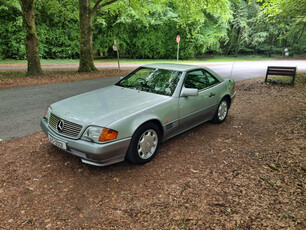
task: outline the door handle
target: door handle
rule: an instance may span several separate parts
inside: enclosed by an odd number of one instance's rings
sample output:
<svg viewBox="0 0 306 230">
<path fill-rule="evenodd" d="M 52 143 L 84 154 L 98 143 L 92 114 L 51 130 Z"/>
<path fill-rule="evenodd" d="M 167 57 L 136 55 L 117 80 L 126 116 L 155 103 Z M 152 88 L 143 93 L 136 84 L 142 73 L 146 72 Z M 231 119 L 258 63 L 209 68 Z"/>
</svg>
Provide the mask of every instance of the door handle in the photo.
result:
<svg viewBox="0 0 306 230">
<path fill-rule="evenodd" d="M 216 95 L 217 94 L 211 93 L 210 93 L 209 97 L 212 97 Z"/>
</svg>

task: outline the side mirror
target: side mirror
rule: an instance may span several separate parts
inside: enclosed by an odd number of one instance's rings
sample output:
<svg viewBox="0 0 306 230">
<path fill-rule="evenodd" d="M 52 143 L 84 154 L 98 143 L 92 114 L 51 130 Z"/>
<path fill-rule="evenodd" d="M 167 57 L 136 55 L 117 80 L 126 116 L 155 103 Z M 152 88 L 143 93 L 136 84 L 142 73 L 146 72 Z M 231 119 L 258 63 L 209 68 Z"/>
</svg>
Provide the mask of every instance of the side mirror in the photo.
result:
<svg viewBox="0 0 306 230">
<path fill-rule="evenodd" d="M 192 88 L 187 88 L 183 87 L 180 95 L 182 97 L 197 96 L 198 96 L 198 89 Z"/>
</svg>

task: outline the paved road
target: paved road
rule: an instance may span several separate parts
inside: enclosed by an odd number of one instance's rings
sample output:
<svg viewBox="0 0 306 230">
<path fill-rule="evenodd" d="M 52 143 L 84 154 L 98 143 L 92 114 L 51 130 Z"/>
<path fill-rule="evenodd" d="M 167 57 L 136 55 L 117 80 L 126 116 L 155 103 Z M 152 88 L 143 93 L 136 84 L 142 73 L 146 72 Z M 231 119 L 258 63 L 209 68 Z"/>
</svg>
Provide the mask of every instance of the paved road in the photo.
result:
<svg viewBox="0 0 306 230">
<path fill-rule="evenodd" d="M 58 84 L 38 86 L 19 88 L 14 89 L 0 90 L 0 139 L 8 140 L 16 137 L 20 137 L 40 131 L 39 122 L 44 113 L 47 106 L 59 100 L 75 95 L 92 90 L 107 86 L 117 81 L 120 78 L 115 78 L 100 79 L 77 82 Z M 306 71 L 306 61 L 253 61 L 251 62 L 237 62 L 233 63 L 229 62 L 221 63 L 192 63 L 195 65 L 206 65 L 224 77 L 230 77 L 237 80 L 264 76 L 268 65 L 297 66 L 299 71 Z M 123 65 L 127 67 L 136 67 L 139 65 Z M 104 67 L 98 65 L 98 68 Z M 70 68 L 76 68 L 75 66 Z"/>
<path fill-rule="evenodd" d="M 278 61 L 256 61 L 234 62 L 205 63 L 186 63 L 189 64 L 207 66 L 214 70 L 222 76 L 225 77 L 232 77 L 237 80 L 240 80 L 248 78 L 264 76 L 266 72 L 267 66 L 292 66 L 297 67 L 299 71 L 306 71 L 306 60 L 280 60 Z M 75 64 L 68 65 L 42 65 L 42 68 L 46 70 L 51 69 L 77 69 L 79 65 Z M 0 66 L 0 70 L 8 71 L 11 70 L 24 70 L 28 67 L 24 66 L 20 66 L 16 67 L 12 66 Z M 95 66 L 99 69 L 108 67 L 109 68 L 117 68 L 117 64 L 108 65 L 99 64 Z M 121 64 L 121 67 L 129 67 L 136 68 L 142 64 Z"/>
<path fill-rule="evenodd" d="M 89 80 L 78 82 L 48 85 L 28 87 L 12 89 L 0 90 L 0 139 L 7 140 L 17 137 L 21 137 L 27 135 L 40 131 L 39 123 L 48 105 L 65 98 L 96 89 L 112 84 L 120 78 L 105 78 L 107 79 L 93 80 Z"/>
</svg>

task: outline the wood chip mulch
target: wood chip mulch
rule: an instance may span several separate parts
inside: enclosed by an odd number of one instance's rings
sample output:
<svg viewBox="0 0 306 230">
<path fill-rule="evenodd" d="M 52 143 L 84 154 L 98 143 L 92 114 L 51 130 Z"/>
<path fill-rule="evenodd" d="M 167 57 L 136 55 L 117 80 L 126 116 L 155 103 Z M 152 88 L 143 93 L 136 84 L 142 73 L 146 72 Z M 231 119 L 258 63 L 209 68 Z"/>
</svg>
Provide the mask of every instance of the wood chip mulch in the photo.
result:
<svg viewBox="0 0 306 230">
<path fill-rule="evenodd" d="M 79 159 L 68 154 L 51 145 L 42 132 L 0 143 L 0 229 L 159 229 L 306 229 L 305 189 L 306 184 L 305 129 L 306 109 L 305 100 L 306 96 L 305 81 L 293 86 L 262 83 L 262 78 L 237 82 L 237 95 L 225 123 L 218 125 L 206 123 L 180 135 L 162 144 L 156 157 L 152 162 L 143 166 L 136 166 L 125 162 L 106 167 L 95 167 L 82 164 Z"/>
</svg>

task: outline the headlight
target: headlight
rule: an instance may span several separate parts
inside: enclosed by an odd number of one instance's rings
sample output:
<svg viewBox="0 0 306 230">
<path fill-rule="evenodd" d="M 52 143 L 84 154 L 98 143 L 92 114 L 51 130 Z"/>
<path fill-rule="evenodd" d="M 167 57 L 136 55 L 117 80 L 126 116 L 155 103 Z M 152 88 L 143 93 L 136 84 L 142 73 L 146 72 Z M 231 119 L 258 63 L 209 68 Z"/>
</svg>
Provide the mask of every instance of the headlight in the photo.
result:
<svg viewBox="0 0 306 230">
<path fill-rule="evenodd" d="M 118 132 L 114 130 L 106 128 L 91 126 L 85 130 L 85 131 L 81 139 L 88 140 L 99 143 L 100 142 L 104 142 L 116 139 L 118 134 Z"/>
<path fill-rule="evenodd" d="M 48 120 L 49 120 L 51 112 L 51 110 L 52 110 L 50 106 L 46 109 L 46 111 L 44 117 L 45 118 Z"/>
</svg>

